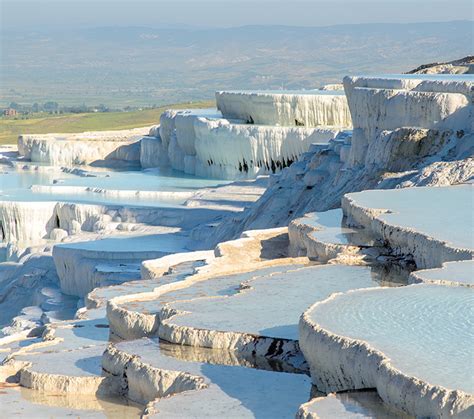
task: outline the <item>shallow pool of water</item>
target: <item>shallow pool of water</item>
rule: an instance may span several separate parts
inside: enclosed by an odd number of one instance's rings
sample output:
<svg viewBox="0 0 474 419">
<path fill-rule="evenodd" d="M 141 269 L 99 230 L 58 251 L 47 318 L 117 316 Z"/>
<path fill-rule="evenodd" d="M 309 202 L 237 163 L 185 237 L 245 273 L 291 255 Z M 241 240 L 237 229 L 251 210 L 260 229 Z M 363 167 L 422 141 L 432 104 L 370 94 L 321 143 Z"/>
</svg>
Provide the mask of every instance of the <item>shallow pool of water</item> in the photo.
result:
<svg viewBox="0 0 474 419">
<path fill-rule="evenodd" d="M 337 292 L 342 292 L 353 289 L 375 287 L 379 285 L 375 277 L 371 275 L 370 267 L 338 265 L 321 265 L 302 268 L 280 274 L 278 273 L 263 276 L 249 282 L 250 287 L 237 295 L 226 297 L 197 299 L 192 301 L 171 304 L 173 308 L 190 313 L 171 318 L 170 323 L 180 326 L 186 326 L 202 329 L 251 333 L 257 335 L 298 340 L 298 322 L 302 312 L 314 303 L 325 299 L 330 295 Z"/>
<path fill-rule="evenodd" d="M 374 289 L 348 293 L 315 307 L 311 312 L 311 318 L 320 325 L 333 333 L 351 338 L 364 340 L 387 356 L 393 366 L 409 376 L 414 376 L 436 385 L 440 385 L 452 389 L 460 389 L 471 393 L 474 392 L 474 379 L 471 368 L 473 360 L 472 348 L 474 347 L 474 291 L 466 287 L 457 287 L 421 284 L 407 287 Z"/>
<path fill-rule="evenodd" d="M 228 183 L 223 181 L 195 177 L 171 170 L 156 169 L 141 171 L 110 171 L 92 169 L 87 172 L 88 176 L 79 176 L 74 174 L 51 170 L 43 170 L 37 171 L 8 169 L 0 172 L 0 200 L 9 201 L 52 201 L 86 203 L 155 206 L 170 206 L 182 204 L 187 198 L 183 193 L 196 191 L 202 188 Z M 125 191 L 133 193 L 139 191 L 163 192 L 160 196 L 155 195 L 145 196 L 126 194 L 114 191 Z M 110 191 L 114 194 L 107 194 L 84 190 L 87 188 Z M 38 190 L 38 187 L 48 187 L 48 190 Z"/>
<path fill-rule="evenodd" d="M 390 213 L 383 214 L 378 217 L 390 224 L 413 229 L 430 237 L 445 241 L 459 247 L 470 249 L 474 248 L 473 220 L 472 205 L 474 194 L 474 185 L 468 184 L 455 186 L 441 187 L 423 187 L 386 190 L 371 190 L 347 195 L 356 202 L 356 204 L 367 208 L 380 209 L 388 209 Z"/>
</svg>

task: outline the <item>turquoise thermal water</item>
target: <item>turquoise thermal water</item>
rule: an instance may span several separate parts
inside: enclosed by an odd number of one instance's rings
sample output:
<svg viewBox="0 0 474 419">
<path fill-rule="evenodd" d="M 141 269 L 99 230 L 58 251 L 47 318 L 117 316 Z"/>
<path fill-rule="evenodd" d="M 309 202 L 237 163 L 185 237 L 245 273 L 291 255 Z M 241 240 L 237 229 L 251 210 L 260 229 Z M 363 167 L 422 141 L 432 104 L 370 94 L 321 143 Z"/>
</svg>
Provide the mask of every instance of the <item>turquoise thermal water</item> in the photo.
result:
<svg viewBox="0 0 474 419">
<path fill-rule="evenodd" d="M 195 191 L 201 188 L 215 186 L 226 182 L 190 176 L 180 172 L 171 170 L 119 171 L 92 170 L 87 172 L 94 176 L 78 176 L 73 174 L 54 171 L 22 171 L 8 170 L 0 173 L 0 200 L 9 201 L 54 201 L 71 202 L 132 205 L 136 204 L 145 206 L 174 205 L 181 204 L 184 199 L 170 195 L 159 200 L 155 198 L 108 196 L 98 193 L 81 191 L 80 193 L 62 192 L 60 188 L 53 192 L 35 192 L 30 189 L 32 185 L 55 186 L 63 187 L 69 186 L 109 190 L 132 191 L 187 192 Z"/>
<path fill-rule="evenodd" d="M 473 232 L 474 218 L 472 207 L 474 200 L 474 185 L 469 184 L 455 186 L 441 187 L 423 187 L 388 190 L 371 190 L 347 195 L 358 205 L 366 208 L 381 209 L 386 209 L 390 211 L 377 217 L 392 225 L 413 229 L 428 236 L 443 240 L 455 246 L 463 248 L 474 248 L 474 236 Z"/>
<path fill-rule="evenodd" d="M 474 290 L 464 287 L 419 284 L 406 287 L 365 290 L 344 294 L 314 307 L 310 313 L 311 319 L 325 329 L 335 334 L 368 342 L 372 347 L 384 353 L 390 360 L 391 365 L 409 376 L 413 376 L 435 385 L 439 385 L 452 389 L 459 389 L 469 392 L 474 392 L 474 378 L 472 374 L 474 338 Z"/>
</svg>

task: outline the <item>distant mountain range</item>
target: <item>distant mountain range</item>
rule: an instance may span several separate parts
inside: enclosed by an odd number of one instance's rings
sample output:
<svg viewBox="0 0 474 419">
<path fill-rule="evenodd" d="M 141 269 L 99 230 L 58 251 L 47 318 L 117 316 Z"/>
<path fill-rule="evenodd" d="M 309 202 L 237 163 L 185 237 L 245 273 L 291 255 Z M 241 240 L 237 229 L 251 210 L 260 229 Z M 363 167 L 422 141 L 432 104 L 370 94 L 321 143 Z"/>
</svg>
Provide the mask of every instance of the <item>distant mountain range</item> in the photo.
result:
<svg viewBox="0 0 474 419">
<path fill-rule="evenodd" d="M 210 98 L 216 89 L 306 89 L 337 81 L 347 74 L 394 72 L 406 72 L 425 62 L 446 61 L 473 53 L 474 21 L 457 21 L 440 23 L 343 25 L 323 27 L 249 26 L 225 29 L 182 29 L 135 27 L 114 27 L 52 31 L 30 31 L 26 28 L 20 28 L 16 31 L 2 31 L 1 75 L 2 85 L 0 104 L 5 105 L 12 101 L 29 103 L 53 100 L 63 104 L 102 104 L 121 107 L 173 103 L 183 101 Z"/>
</svg>

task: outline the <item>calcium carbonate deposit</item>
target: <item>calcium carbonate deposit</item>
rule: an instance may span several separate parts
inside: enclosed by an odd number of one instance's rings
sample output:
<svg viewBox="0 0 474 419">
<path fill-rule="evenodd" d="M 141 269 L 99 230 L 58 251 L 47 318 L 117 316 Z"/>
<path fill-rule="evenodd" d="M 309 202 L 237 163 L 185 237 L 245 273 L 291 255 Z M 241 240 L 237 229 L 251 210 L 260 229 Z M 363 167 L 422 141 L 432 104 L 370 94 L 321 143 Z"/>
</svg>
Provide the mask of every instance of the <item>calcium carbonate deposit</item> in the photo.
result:
<svg viewBox="0 0 474 419">
<path fill-rule="evenodd" d="M 166 110 L 155 126 L 131 130 L 68 134 L 20 135 L 17 145 L 0 148 L 0 394 L 2 414 L 6 417 L 150 417 L 315 418 L 470 417 L 474 416 L 473 350 L 474 344 L 473 279 L 474 81 L 469 64 L 456 62 L 421 67 L 417 73 L 345 77 L 342 85 L 303 91 L 217 91 L 215 109 Z M 428 74 L 432 69 L 456 74 Z"/>
</svg>

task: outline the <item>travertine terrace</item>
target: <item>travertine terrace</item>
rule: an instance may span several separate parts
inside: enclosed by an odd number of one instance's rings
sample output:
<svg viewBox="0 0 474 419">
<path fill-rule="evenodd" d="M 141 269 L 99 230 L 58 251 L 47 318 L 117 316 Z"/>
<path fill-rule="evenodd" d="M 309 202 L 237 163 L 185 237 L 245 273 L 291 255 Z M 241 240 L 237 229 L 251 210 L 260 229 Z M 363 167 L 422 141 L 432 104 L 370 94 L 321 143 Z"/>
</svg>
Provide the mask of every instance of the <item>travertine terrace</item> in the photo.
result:
<svg viewBox="0 0 474 419">
<path fill-rule="evenodd" d="M 67 135 L 20 136 L 17 148 L 1 148 L 0 227 L 0 386 L 5 388 L 1 410 L 8 416 L 33 412 L 50 416 L 113 416 L 122 408 L 124 417 L 299 417 L 473 417 L 474 389 L 469 366 L 474 346 L 472 276 L 474 250 L 472 213 L 474 169 L 473 78 L 471 74 L 346 76 L 341 86 L 305 91 L 218 91 L 215 109 L 166 111 L 154 127 L 138 130 Z M 465 66 L 438 64 L 446 70 Z"/>
</svg>

